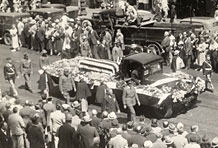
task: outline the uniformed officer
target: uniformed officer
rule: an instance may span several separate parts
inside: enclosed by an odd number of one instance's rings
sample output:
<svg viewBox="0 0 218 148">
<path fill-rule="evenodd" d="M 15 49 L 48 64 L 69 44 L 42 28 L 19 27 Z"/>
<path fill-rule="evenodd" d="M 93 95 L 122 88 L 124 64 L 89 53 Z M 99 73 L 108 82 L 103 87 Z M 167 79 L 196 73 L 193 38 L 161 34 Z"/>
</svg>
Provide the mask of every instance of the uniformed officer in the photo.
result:
<svg viewBox="0 0 218 148">
<path fill-rule="evenodd" d="M 206 61 L 204 61 L 202 65 L 203 73 L 203 75 L 206 77 L 205 86 L 206 84 L 205 88 L 210 91 L 213 92 L 214 88 L 214 87 L 212 83 L 211 77 L 212 73 L 212 67 L 210 59 L 210 56 L 208 55 L 206 55 Z"/>
<path fill-rule="evenodd" d="M 13 96 L 16 97 L 18 96 L 18 93 L 15 86 L 15 81 L 17 74 L 16 68 L 14 64 L 13 65 L 12 60 L 9 56 L 6 60 L 7 60 L 7 62 L 4 67 L 4 74 L 5 80 L 7 80 L 9 82 L 10 86 L 10 90 Z"/>
<path fill-rule="evenodd" d="M 59 82 L 59 88 L 61 93 L 66 100 L 66 103 L 69 104 L 70 98 L 70 93 L 72 90 L 76 91 L 76 88 L 75 83 L 72 77 L 71 76 L 70 74 L 69 76 L 69 70 L 67 69 L 65 69 L 63 75 L 60 77 Z"/>
<path fill-rule="evenodd" d="M 140 102 L 137 94 L 135 89 L 133 85 L 133 81 L 132 80 L 128 80 L 128 85 L 124 88 L 123 93 L 122 99 L 123 101 L 124 109 L 128 108 L 128 120 L 131 119 L 131 121 L 135 121 L 135 115 L 136 115 L 134 107 L 136 104 L 137 103 L 140 107 Z"/>
<path fill-rule="evenodd" d="M 26 53 L 24 53 L 24 58 L 21 60 L 20 69 L 21 74 L 24 76 L 25 81 L 25 85 L 26 89 L 30 91 L 32 94 L 33 92 L 31 86 L 31 84 L 30 77 L 33 71 L 32 70 L 32 64 L 31 59 L 30 59 L 28 54 Z"/>
</svg>

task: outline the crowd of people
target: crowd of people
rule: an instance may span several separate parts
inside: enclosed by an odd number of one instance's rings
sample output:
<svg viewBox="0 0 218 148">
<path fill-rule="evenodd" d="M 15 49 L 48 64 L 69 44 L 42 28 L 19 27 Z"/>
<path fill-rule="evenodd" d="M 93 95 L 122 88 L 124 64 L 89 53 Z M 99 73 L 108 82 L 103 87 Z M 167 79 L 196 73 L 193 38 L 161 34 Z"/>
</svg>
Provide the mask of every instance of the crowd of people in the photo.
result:
<svg viewBox="0 0 218 148">
<path fill-rule="evenodd" d="M 64 104 L 58 101 L 54 102 L 51 97 L 47 98 L 44 97 L 35 104 L 33 104 L 27 100 L 23 105 L 19 99 L 13 100 L 3 93 L 1 98 L 0 135 L 0 147 L 3 148 L 66 148 L 140 148 L 208 148 L 218 148 L 218 136 L 210 140 L 208 135 L 200 135 L 198 125 L 192 125 L 187 132 L 183 123 L 173 123 L 166 121 L 161 122 L 156 119 L 150 119 L 140 116 L 137 120 L 124 123 L 120 123 L 119 120 L 118 114 L 111 110 L 106 111 L 105 109 L 99 112 L 95 109 L 90 110 L 87 112 L 82 111 L 80 103 L 78 101 L 74 101 L 72 105 Z"/>
<path fill-rule="evenodd" d="M 59 19 L 52 20 L 52 18 L 45 19 L 40 16 L 36 16 L 34 19 L 31 17 L 29 18 L 19 19 L 17 26 L 14 25 L 10 31 L 12 38 L 12 52 L 16 51 L 20 49 L 20 47 L 28 47 L 29 49 L 41 52 L 44 50 L 50 55 L 57 54 L 55 55 L 60 55 L 64 58 L 72 58 L 79 55 L 87 57 L 92 57 L 98 59 L 110 59 L 115 61 L 119 63 L 123 56 L 123 52 L 122 51 L 124 47 L 124 39 L 123 35 L 119 29 L 117 31 L 114 44 L 112 44 L 112 33 L 106 28 L 100 35 L 93 29 L 92 25 L 89 21 L 85 21 L 81 22 L 79 18 L 75 19 L 69 18 L 66 13 Z M 112 46 L 113 48 L 111 52 Z"/>
<path fill-rule="evenodd" d="M 1 0 L 0 5 L 0 11 L 5 13 L 8 12 L 16 12 L 18 13 L 23 12 L 27 12 L 29 10 L 35 9 L 40 7 L 42 3 L 47 3 L 40 0 Z"/>
<path fill-rule="evenodd" d="M 164 33 L 164 38 L 161 43 L 164 50 L 162 55 L 166 64 L 166 65 L 171 66 L 172 71 L 175 72 L 179 69 L 193 69 L 197 71 L 201 71 L 204 73 L 202 74 L 206 76 L 206 82 L 208 85 L 208 89 L 213 91 L 213 86 L 211 80 L 211 76 L 213 72 L 217 73 L 217 51 L 218 47 L 217 38 L 217 33 L 215 32 L 211 32 L 207 30 L 203 30 L 196 34 L 191 31 L 181 33 L 177 36 L 175 37 L 170 31 Z"/>
<path fill-rule="evenodd" d="M 210 141 L 206 135 L 200 136 L 198 132 L 198 125 L 192 125 L 189 132 L 185 131 L 183 123 L 170 123 L 166 121 L 161 126 L 157 119 L 148 119 L 142 116 L 137 121 L 134 108 L 136 104 L 140 106 L 140 102 L 131 81 L 127 82 L 128 86 L 124 90 L 122 99 L 124 107 L 129 110 L 127 123 L 120 123 L 117 116 L 120 110 L 116 97 L 110 89 L 103 83 L 97 88 L 96 97 L 96 102 L 101 104 L 101 113 L 94 109 L 90 111 L 88 105 L 87 98 L 92 95 L 85 81 L 82 80 L 76 85 L 66 68 L 59 80 L 59 88 L 61 93 L 65 99 L 65 103 L 53 100 L 49 95 L 49 85 L 52 85 L 51 80 L 44 70 L 44 66 L 49 65 L 48 55 L 59 55 L 63 58 L 69 59 L 78 56 L 91 57 L 97 59 L 109 59 L 119 64 L 124 56 L 123 51 L 125 50 L 124 37 L 120 29 L 117 29 L 113 40 L 112 33 L 107 28 L 99 35 L 92 25 L 89 21 L 81 21 L 79 18 L 73 19 L 64 14 L 60 19 L 44 18 L 40 16 L 36 16 L 35 18 L 19 19 L 17 25 L 14 25 L 10 31 L 12 38 L 12 52 L 16 52 L 22 47 L 42 53 L 39 62 L 39 66 L 41 70 L 39 89 L 42 90 L 42 98 L 37 104 L 33 104 L 28 101 L 23 105 L 18 98 L 18 92 L 15 86 L 15 80 L 18 74 L 15 66 L 12 62 L 12 58 L 7 58 L 7 62 L 4 68 L 4 75 L 11 87 L 11 91 L 16 100 L 12 99 L 3 93 L 0 104 L 1 108 L 0 129 L 0 148 L 42 148 L 46 147 L 51 148 L 103 148 L 107 147 L 112 148 L 178 148 L 197 148 L 218 147 L 218 136 Z M 192 68 L 202 72 L 206 76 L 207 88 L 213 90 L 211 79 L 212 72 L 217 72 L 217 54 L 218 44 L 217 35 L 203 29 L 198 35 L 190 31 L 182 33 L 177 37 L 170 31 L 164 33 L 164 38 L 161 44 L 163 48 L 162 55 L 167 66 L 170 66 L 173 72 L 183 68 L 189 69 Z M 25 86 L 28 91 L 33 92 L 31 85 L 32 63 L 26 52 L 20 64 L 20 72 L 25 80 Z M 129 8 L 126 15 L 130 17 L 136 13 L 132 7 L 126 3 L 125 6 Z M 70 103 L 70 93 L 73 91 L 76 95 L 76 101 Z M 21 10 L 14 6 L 15 11 L 20 13 Z M 5 7 L 4 11 L 8 11 Z"/>
</svg>

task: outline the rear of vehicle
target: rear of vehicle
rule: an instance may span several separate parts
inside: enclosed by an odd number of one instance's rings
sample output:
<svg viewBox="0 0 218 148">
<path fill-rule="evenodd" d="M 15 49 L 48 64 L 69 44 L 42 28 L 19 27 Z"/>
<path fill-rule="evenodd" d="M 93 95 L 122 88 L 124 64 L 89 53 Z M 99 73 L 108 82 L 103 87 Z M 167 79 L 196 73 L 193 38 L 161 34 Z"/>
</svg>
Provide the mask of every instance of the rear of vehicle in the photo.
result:
<svg viewBox="0 0 218 148">
<path fill-rule="evenodd" d="M 47 19 L 49 17 L 53 18 L 51 19 L 53 20 L 58 19 L 62 17 L 64 13 L 64 10 L 63 9 L 51 8 L 38 8 L 40 9 L 36 9 L 29 11 L 30 14 L 33 18 L 37 16 L 37 15 L 41 16 L 45 19 Z"/>
<path fill-rule="evenodd" d="M 215 33 L 218 29 L 218 22 L 215 18 L 211 17 L 195 17 L 191 18 L 186 18 L 181 20 L 180 23 L 183 24 L 191 24 L 193 29 L 196 34 L 198 34 L 203 30 L 209 30 L 212 32 L 210 33 Z"/>
<path fill-rule="evenodd" d="M 2 40 L 3 38 L 3 40 L 6 45 L 11 45 L 11 40 L 10 29 L 11 29 L 13 24 L 17 24 L 19 18 L 24 18 L 22 19 L 28 18 L 31 16 L 27 13 L 0 13 L 0 36 Z"/>
<path fill-rule="evenodd" d="M 66 11 L 66 5 L 62 4 L 43 4 L 42 3 L 41 8 L 49 8 L 62 9 L 65 11 Z"/>
</svg>

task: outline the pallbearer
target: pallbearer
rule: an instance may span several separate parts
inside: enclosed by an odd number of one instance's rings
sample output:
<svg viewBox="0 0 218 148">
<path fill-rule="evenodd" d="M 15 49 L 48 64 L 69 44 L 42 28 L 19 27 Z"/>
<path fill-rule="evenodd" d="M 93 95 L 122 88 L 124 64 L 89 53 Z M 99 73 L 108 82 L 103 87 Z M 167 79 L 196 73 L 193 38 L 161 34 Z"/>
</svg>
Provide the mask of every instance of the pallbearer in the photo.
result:
<svg viewBox="0 0 218 148">
<path fill-rule="evenodd" d="M 75 83 L 72 77 L 69 73 L 69 70 L 67 69 L 65 69 L 63 75 L 60 77 L 59 82 L 59 88 L 61 93 L 66 100 L 66 103 L 69 104 L 70 98 L 70 93 L 72 90 L 76 91 L 76 88 Z"/>
</svg>

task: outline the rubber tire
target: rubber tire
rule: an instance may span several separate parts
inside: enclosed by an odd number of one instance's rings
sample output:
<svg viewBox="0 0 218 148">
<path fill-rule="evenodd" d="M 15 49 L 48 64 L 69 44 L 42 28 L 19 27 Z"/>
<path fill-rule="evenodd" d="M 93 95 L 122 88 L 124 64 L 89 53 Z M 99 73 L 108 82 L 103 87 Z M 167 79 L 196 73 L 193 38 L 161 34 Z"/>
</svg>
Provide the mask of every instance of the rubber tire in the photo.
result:
<svg viewBox="0 0 218 148">
<path fill-rule="evenodd" d="M 5 44 L 6 45 L 10 46 L 12 43 L 12 41 L 11 36 L 9 32 L 5 32 L 7 33 L 4 33 L 3 38 L 3 40 Z"/>
</svg>

